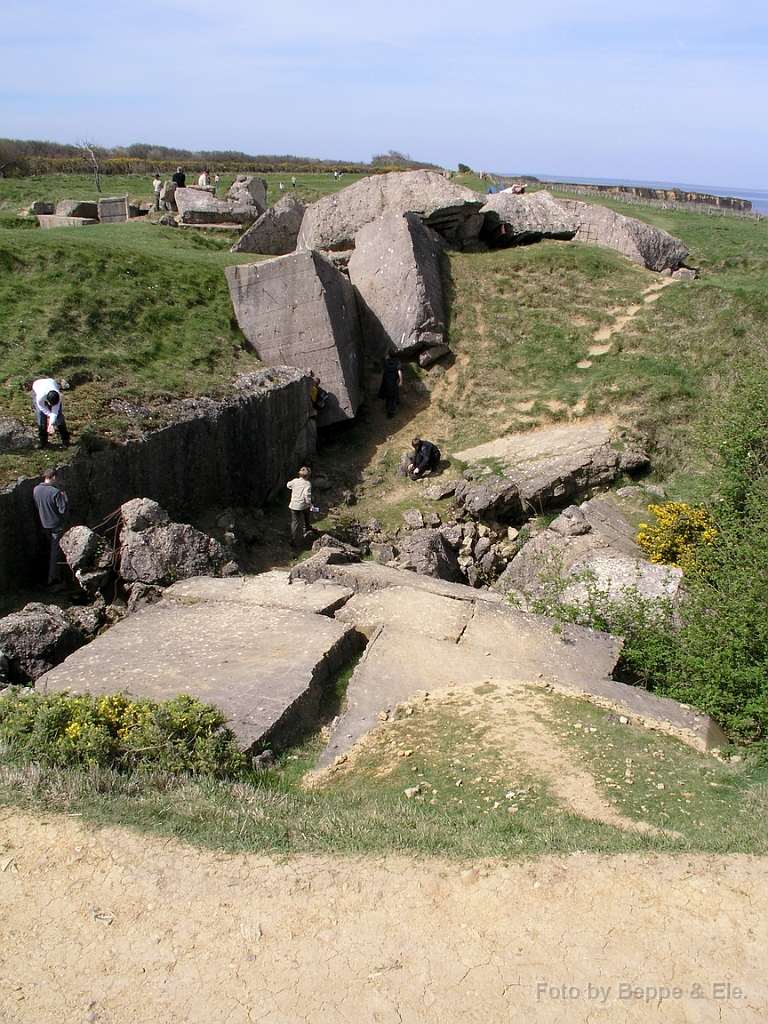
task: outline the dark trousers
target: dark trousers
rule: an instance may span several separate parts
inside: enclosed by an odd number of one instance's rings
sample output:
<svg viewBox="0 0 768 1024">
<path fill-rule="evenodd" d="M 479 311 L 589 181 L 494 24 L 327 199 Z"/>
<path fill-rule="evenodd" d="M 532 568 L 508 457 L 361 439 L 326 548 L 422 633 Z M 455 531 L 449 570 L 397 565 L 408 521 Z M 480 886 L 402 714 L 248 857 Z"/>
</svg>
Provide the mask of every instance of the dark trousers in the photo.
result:
<svg viewBox="0 0 768 1024">
<path fill-rule="evenodd" d="M 60 564 L 63 558 L 59 544 L 60 539 L 64 533 L 64 529 L 51 530 L 46 528 L 45 532 L 50 540 L 50 553 L 48 577 L 48 584 L 59 583 L 61 579 Z"/>
<path fill-rule="evenodd" d="M 291 509 L 291 545 L 295 546 L 298 542 L 299 538 L 303 540 L 305 533 L 311 531 L 310 509 L 305 509 L 297 510 Z"/>
<path fill-rule="evenodd" d="M 41 447 L 47 446 L 49 438 L 47 432 L 48 417 L 35 406 L 35 412 L 38 429 L 39 442 Z M 57 426 L 63 446 L 68 446 L 70 442 L 70 435 L 63 415 L 61 412 L 57 419 Z"/>
</svg>

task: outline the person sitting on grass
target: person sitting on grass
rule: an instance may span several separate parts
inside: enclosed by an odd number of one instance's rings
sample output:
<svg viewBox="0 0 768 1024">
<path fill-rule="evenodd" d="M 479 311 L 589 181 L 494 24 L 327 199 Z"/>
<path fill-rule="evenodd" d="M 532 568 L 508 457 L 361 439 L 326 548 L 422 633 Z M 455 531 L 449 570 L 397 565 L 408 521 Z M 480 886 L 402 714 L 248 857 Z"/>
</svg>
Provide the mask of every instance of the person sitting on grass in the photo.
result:
<svg viewBox="0 0 768 1024">
<path fill-rule="evenodd" d="M 441 453 L 438 447 L 431 442 L 417 437 L 410 442 L 415 452 L 406 468 L 411 479 L 419 479 L 428 471 L 435 471 L 441 459 Z"/>
</svg>

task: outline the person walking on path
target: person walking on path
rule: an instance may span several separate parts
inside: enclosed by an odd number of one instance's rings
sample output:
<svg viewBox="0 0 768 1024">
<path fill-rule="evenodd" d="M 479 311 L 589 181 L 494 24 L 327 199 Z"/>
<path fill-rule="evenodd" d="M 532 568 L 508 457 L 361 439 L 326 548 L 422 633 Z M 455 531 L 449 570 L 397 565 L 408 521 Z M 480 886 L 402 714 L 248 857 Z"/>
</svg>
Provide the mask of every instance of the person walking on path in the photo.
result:
<svg viewBox="0 0 768 1024">
<path fill-rule="evenodd" d="M 55 380 L 51 378 L 41 378 L 34 381 L 32 385 L 32 407 L 36 417 L 38 427 L 39 445 L 42 449 L 47 447 L 50 436 L 58 429 L 64 449 L 70 445 L 70 434 L 63 415 L 61 394 Z"/>
<path fill-rule="evenodd" d="M 62 583 L 60 569 L 61 553 L 59 542 L 65 530 L 65 520 L 68 502 L 66 493 L 56 485 L 57 474 L 55 468 L 48 468 L 43 473 L 43 481 L 34 488 L 33 497 L 41 523 L 50 541 L 50 552 L 48 576 L 48 586 L 57 586 Z"/>
<path fill-rule="evenodd" d="M 438 447 L 431 442 L 417 438 L 412 439 L 411 444 L 414 450 L 414 454 L 408 466 L 408 473 L 411 479 L 419 479 L 428 471 L 436 469 L 441 459 L 441 453 Z"/>
<path fill-rule="evenodd" d="M 312 492 L 310 478 L 311 472 L 308 467 L 304 466 L 299 469 L 297 477 L 288 482 L 286 486 L 293 493 L 288 506 L 291 512 L 291 546 L 296 547 L 300 537 L 302 541 L 311 530 L 310 513 L 312 509 Z"/>
<path fill-rule="evenodd" d="M 383 366 L 383 374 L 378 397 L 386 400 L 386 412 L 388 418 L 393 418 L 396 404 L 399 404 L 399 386 L 402 386 L 403 381 L 402 366 L 397 357 L 399 352 L 393 348 L 389 350 Z"/>
</svg>

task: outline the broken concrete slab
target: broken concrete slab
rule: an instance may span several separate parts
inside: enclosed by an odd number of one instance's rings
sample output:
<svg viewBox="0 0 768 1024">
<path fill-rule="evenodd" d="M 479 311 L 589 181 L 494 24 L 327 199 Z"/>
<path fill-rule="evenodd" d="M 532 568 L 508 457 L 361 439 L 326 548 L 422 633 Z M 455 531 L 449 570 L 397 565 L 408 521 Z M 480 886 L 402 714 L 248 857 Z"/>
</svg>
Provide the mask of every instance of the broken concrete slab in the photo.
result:
<svg viewBox="0 0 768 1024">
<path fill-rule="evenodd" d="M 332 195 L 327 196 L 307 208 L 297 242 L 297 249 L 345 250 L 354 248 L 356 234 L 364 226 L 388 210 L 402 214 L 409 211 L 417 213 L 424 223 L 440 233 L 449 243 L 464 247 L 475 243 L 483 220 L 476 216 L 483 205 L 483 198 L 470 190 L 447 180 L 441 172 L 427 170 L 388 173 L 365 178 Z M 474 216 L 470 231 L 461 232 L 465 222 Z"/>
<path fill-rule="evenodd" d="M 481 239 L 494 248 L 525 244 L 545 238 L 572 239 L 579 228 L 579 221 L 575 213 L 567 209 L 546 190 L 530 194 L 515 194 L 507 191 L 488 196 L 481 212 L 485 219 L 480 235 Z"/>
<path fill-rule="evenodd" d="M 97 218 L 87 218 L 68 216 L 39 214 L 37 217 L 39 224 L 42 229 L 46 229 L 71 226 L 78 227 L 97 225 L 99 222 Z"/>
<path fill-rule="evenodd" d="M 361 332 L 356 300 L 349 280 L 319 253 L 304 251 L 257 263 L 227 267 L 225 271 L 237 320 L 249 343 L 264 362 L 313 369 L 330 395 L 327 405 L 318 412 L 317 421 L 320 426 L 354 417 L 362 399 L 360 358 Z"/>
<path fill-rule="evenodd" d="M 587 204 L 574 200 L 560 201 L 565 209 L 575 216 L 580 224 L 574 240 L 609 247 L 627 256 L 634 261 L 654 271 L 660 272 L 666 269 L 677 270 L 688 255 L 689 250 L 683 241 L 658 228 L 639 220 L 618 214 L 605 207 L 595 204 Z"/>
<path fill-rule="evenodd" d="M 274 570 L 256 576 L 224 578 L 198 577 L 173 584 L 164 591 L 164 599 L 188 604 L 203 601 L 224 601 L 331 616 L 347 602 L 353 593 L 353 589 L 322 580 L 309 584 L 301 580 L 290 580 L 288 571 Z"/>
<path fill-rule="evenodd" d="M 363 334 L 372 354 L 383 357 L 392 348 L 405 355 L 412 355 L 424 348 L 444 344 L 445 318 L 441 270 L 445 244 L 438 234 L 423 225 L 418 215 L 389 210 L 362 227 L 355 236 L 355 248 L 348 265 L 349 277 L 357 292 Z"/>
<path fill-rule="evenodd" d="M 382 626 L 411 636 L 409 647 L 418 646 L 422 637 L 457 643 L 468 624 L 471 617 L 473 605 L 467 601 L 459 601 L 452 597 L 438 595 L 407 586 L 393 586 L 363 594 L 355 594 L 336 615 L 337 620 L 348 623 L 369 638 Z"/>
<path fill-rule="evenodd" d="M 607 424 L 598 421 L 588 424 L 544 429 L 497 439 L 482 445 L 456 453 L 456 458 L 473 465 L 480 465 L 482 460 L 492 458 L 503 466 L 505 479 L 512 481 L 518 488 L 522 512 L 527 515 L 540 513 L 546 508 L 562 506 L 576 496 L 591 496 L 591 491 L 611 484 L 620 475 L 620 453 L 613 445 L 611 430 Z M 456 493 L 463 503 L 475 500 L 475 489 L 483 483 L 482 476 L 479 481 L 460 486 Z M 515 511 L 515 502 L 510 494 L 503 498 L 511 516 Z M 488 507 L 492 511 L 499 501 L 495 500 Z M 484 514 L 479 508 L 475 514 Z"/>
<path fill-rule="evenodd" d="M 259 218 L 238 240 L 231 248 L 230 252 L 240 252 L 276 256 L 291 253 L 296 249 L 296 243 L 306 206 L 293 196 L 289 194 L 265 211 Z"/>
<path fill-rule="evenodd" d="M 206 191 L 190 187 L 176 189 L 174 199 L 180 215 L 180 221 L 185 225 L 204 224 L 234 224 L 238 225 L 258 219 L 265 212 L 265 206 L 252 202 L 248 191 L 244 192 L 242 199 L 217 199 Z"/>
<path fill-rule="evenodd" d="M 241 748 L 248 750 L 260 743 L 281 746 L 298 741 L 307 729 L 316 726 L 324 684 L 360 647 L 360 636 L 350 626 L 327 617 L 277 608 L 265 608 L 235 601 L 201 600 L 189 604 L 164 600 L 141 609 L 120 622 L 37 681 L 36 688 L 41 693 L 66 690 L 76 693 L 109 694 L 125 690 L 130 696 L 163 700 L 184 693 L 217 706 L 224 712 Z"/>
</svg>

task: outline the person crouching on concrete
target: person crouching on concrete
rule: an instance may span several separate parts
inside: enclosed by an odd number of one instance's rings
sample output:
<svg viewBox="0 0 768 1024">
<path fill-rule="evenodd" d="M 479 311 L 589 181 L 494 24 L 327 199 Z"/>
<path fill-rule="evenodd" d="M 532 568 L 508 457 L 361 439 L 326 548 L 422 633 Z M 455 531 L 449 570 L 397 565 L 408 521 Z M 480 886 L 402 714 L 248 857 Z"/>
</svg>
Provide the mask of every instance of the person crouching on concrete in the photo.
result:
<svg viewBox="0 0 768 1024">
<path fill-rule="evenodd" d="M 288 482 L 286 486 L 293 493 L 288 506 L 291 512 L 291 547 L 297 546 L 300 538 L 302 542 L 307 534 L 311 531 L 311 525 L 310 514 L 312 506 L 312 492 L 310 478 L 311 472 L 309 468 L 305 466 L 300 468 L 297 477 Z"/>
<path fill-rule="evenodd" d="M 33 499 L 37 508 L 41 523 L 50 541 L 50 553 L 48 577 L 48 586 L 57 587 L 62 584 L 60 572 L 61 551 L 58 543 L 65 530 L 65 521 L 68 501 L 66 493 L 56 485 L 56 469 L 48 468 L 43 473 L 43 481 L 33 489 Z"/>
<path fill-rule="evenodd" d="M 427 471 L 436 469 L 441 459 L 441 453 L 438 447 L 431 442 L 417 438 L 412 439 L 411 444 L 414 450 L 414 454 L 408 465 L 408 473 L 411 479 L 420 479 Z"/>
<path fill-rule="evenodd" d="M 53 435 L 55 428 L 59 431 L 63 447 L 68 447 L 70 442 L 70 435 L 63 415 L 61 395 L 57 383 L 51 378 L 42 378 L 34 381 L 32 385 L 32 405 L 38 425 L 39 444 L 42 449 L 48 445 L 49 436 Z"/>
</svg>

